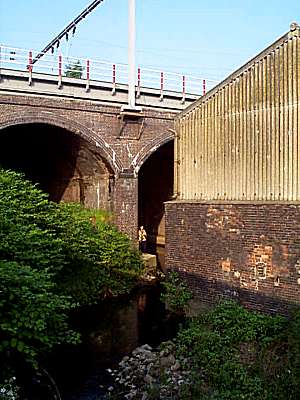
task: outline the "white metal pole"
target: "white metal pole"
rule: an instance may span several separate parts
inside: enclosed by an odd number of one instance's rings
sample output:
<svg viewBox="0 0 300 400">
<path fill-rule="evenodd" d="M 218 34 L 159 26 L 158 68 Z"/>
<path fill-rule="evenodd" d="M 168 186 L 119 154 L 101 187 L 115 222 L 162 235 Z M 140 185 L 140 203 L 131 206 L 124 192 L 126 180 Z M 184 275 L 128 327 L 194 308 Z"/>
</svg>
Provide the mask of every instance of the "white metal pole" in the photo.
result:
<svg viewBox="0 0 300 400">
<path fill-rule="evenodd" d="M 136 31 L 135 22 L 135 0 L 128 0 L 128 58 L 128 69 L 129 67 L 128 74 L 128 107 L 134 109 L 135 107 L 135 43 L 136 37 L 135 29 Z"/>
</svg>

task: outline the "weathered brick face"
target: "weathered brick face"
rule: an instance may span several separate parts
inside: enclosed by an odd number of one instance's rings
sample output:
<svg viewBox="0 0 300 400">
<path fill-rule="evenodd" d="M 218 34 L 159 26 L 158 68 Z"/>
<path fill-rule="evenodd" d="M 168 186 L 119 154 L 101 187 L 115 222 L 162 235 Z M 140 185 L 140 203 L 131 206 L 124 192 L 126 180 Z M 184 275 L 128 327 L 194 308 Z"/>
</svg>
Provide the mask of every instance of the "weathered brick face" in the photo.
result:
<svg viewBox="0 0 300 400">
<path fill-rule="evenodd" d="M 209 204 L 194 202 L 168 202 L 166 206 L 166 268 L 179 271 L 188 281 L 198 299 L 206 303 L 214 303 L 220 297 L 234 297 L 247 306 L 271 312 L 282 311 L 291 305 L 300 303 L 300 205 L 283 204 Z"/>
<path fill-rule="evenodd" d="M 115 209 L 118 210 L 116 221 L 117 225 L 122 231 L 127 233 L 131 239 L 135 240 L 137 236 L 138 226 L 138 179 L 132 176 L 128 175 L 123 175 L 119 177 L 116 183 L 115 192 L 115 200 L 114 198 Z"/>
<path fill-rule="evenodd" d="M 93 157 L 99 161 L 99 168 L 88 164 L 92 157 L 87 157 L 87 151 L 80 153 L 81 157 L 80 167 L 87 171 L 94 170 L 93 174 L 87 174 L 89 178 L 84 180 L 84 204 L 93 207 L 97 204 L 104 206 L 114 213 L 118 226 L 131 237 L 136 239 L 137 235 L 138 213 L 138 191 L 137 178 L 139 170 L 147 158 L 161 146 L 173 139 L 174 112 L 153 109 L 143 110 L 143 117 L 135 119 L 120 119 L 120 107 L 112 106 L 85 100 L 73 100 L 61 98 L 52 98 L 48 96 L 40 96 L 0 94 L 0 130 L 14 126 L 20 126 L 30 124 L 44 124 L 65 129 L 87 143 Z M 63 198 L 68 200 L 80 197 L 79 178 L 75 173 L 68 184 L 62 183 L 66 188 Z M 105 172 L 101 171 L 100 165 L 104 160 L 107 167 Z"/>
</svg>

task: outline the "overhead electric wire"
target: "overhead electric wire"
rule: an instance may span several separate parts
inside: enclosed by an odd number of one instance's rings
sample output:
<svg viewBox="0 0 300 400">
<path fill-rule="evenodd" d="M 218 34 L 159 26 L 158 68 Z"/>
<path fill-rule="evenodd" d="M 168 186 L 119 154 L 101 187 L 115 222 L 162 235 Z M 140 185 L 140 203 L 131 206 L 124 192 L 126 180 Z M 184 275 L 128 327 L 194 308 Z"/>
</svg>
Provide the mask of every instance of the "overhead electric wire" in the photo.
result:
<svg viewBox="0 0 300 400">
<path fill-rule="evenodd" d="M 72 30 L 74 35 L 76 29 L 76 25 L 82 20 L 90 13 L 101 3 L 105 0 L 94 0 L 90 5 L 81 12 L 79 16 L 78 16 L 69 23 L 68 26 L 63 29 L 46 47 L 33 58 L 32 63 L 33 64 L 39 60 L 46 53 L 51 49 L 54 49 L 54 46 L 59 46 L 60 41 L 65 35 L 68 40 L 68 35 L 71 30 Z"/>
</svg>

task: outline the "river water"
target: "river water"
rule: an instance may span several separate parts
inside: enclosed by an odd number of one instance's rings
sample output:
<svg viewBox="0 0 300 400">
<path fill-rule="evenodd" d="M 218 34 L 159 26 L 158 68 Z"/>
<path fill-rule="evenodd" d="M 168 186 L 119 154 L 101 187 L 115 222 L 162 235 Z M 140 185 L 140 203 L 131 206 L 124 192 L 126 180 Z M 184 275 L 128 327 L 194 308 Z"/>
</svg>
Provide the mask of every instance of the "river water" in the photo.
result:
<svg viewBox="0 0 300 400">
<path fill-rule="evenodd" d="M 107 388 L 113 384 L 110 373 L 106 370 L 115 368 L 124 355 L 128 354 L 139 345 L 147 343 L 155 347 L 161 342 L 173 336 L 174 328 L 166 323 L 166 315 L 164 306 L 160 301 L 160 290 L 158 286 L 147 286 L 137 290 L 133 295 L 116 300 L 109 300 L 97 305 L 83 308 L 75 313 L 72 318 L 74 325 L 82 334 L 82 343 L 77 346 L 69 346 L 61 348 L 53 357 L 48 368 L 58 387 L 63 400 L 102 400 L 106 399 Z"/>
</svg>

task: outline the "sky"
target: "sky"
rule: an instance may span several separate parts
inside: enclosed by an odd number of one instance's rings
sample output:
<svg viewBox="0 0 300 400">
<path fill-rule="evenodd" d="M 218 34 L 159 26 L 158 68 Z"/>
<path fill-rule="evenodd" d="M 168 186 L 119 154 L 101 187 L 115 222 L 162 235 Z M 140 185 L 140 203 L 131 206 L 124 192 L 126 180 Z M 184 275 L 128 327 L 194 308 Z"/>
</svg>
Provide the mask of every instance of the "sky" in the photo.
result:
<svg viewBox="0 0 300 400">
<path fill-rule="evenodd" d="M 136 56 L 139 65 L 187 74 L 191 74 L 218 81 L 228 75 L 289 30 L 290 22 L 295 21 L 300 22 L 300 0 L 285 1 L 279 0 L 205 0 L 136 0 L 137 33 Z M 0 0 L 0 44 L 23 48 L 40 50 L 92 1 L 88 0 Z M 127 63 L 127 0 L 105 0 L 90 15 L 79 24 L 75 36 L 67 43 L 62 43 L 62 51 L 72 56 L 96 58 L 117 63 Z"/>
</svg>

